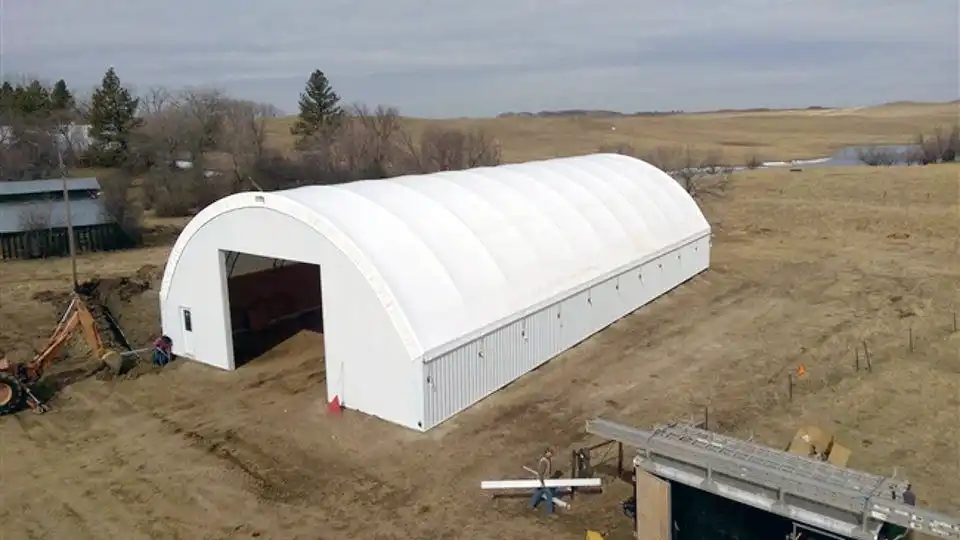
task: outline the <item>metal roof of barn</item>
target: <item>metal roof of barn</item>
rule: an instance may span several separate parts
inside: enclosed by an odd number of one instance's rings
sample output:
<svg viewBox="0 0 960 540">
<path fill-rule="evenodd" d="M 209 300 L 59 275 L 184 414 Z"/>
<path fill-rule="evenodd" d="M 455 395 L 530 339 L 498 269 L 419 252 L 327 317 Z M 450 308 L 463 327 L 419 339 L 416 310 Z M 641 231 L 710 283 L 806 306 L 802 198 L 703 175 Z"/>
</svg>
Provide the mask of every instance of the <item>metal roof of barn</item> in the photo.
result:
<svg viewBox="0 0 960 540">
<path fill-rule="evenodd" d="M 47 223 L 49 228 L 61 228 L 66 227 L 66 206 L 63 201 L 0 202 L 0 234 L 23 232 L 28 229 L 25 225 L 30 222 Z M 79 199 L 75 200 L 71 198 L 70 204 L 73 227 L 81 227 L 111 223 L 113 220 L 109 216 L 102 201 L 98 199 Z"/>
<path fill-rule="evenodd" d="M 0 197 L 9 196 L 62 192 L 63 186 L 61 179 L 43 179 L 45 180 L 12 181 L 0 182 Z M 86 191 L 99 191 L 101 187 L 96 177 L 83 177 L 81 178 L 67 178 L 67 188 L 69 192 Z"/>
<path fill-rule="evenodd" d="M 634 447 L 638 452 L 634 464 L 657 476 L 776 514 L 850 539 L 875 540 L 884 521 L 943 539 L 960 539 L 960 519 L 906 504 L 902 500 L 906 482 L 839 467 L 827 463 L 683 424 L 658 426 L 651 430 L 638 429 L 599 419 L 587 421 L 587 432 Z"/>
</svg>

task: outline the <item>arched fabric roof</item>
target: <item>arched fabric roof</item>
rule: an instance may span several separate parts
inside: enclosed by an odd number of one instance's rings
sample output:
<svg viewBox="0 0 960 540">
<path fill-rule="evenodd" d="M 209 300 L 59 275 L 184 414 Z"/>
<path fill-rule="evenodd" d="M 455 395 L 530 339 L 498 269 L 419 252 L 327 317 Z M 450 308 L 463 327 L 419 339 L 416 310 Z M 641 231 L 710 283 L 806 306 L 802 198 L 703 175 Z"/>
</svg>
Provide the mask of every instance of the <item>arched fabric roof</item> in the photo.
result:
<svg viewBox="0 0 960 540">
<path fill-rule="evenodd" d="M 327 186 L 312 186 L 260 194 L 267 205 L 305 219 L 345 253 L 371 283 L 415 358 L 518 312 L 709 231 L 709 226 L 694 200 L 667 174 L 640 160 L 612 153 L 527 163 Z M 226 198 L 197 215 L 198 227 L 217 213 L 234 209 Z M 190 226 L 177 243 L 189 241 Z M 296 241 L 279 236 L 278 241 Z M 172 263 L 179 251 L 175 245 Z"/>
</svg>

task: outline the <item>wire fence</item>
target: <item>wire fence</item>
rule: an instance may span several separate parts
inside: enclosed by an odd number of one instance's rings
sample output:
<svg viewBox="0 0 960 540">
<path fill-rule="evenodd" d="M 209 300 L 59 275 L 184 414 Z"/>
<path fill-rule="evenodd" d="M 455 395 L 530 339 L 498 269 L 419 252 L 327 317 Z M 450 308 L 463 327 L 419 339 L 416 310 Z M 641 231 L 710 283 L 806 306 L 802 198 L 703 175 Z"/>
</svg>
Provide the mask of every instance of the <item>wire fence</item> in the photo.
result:
<svg viewBox="0 0 960 540">
<path fill-rule="evenodd" d="M 731 432 L 755 421 L 757 416 L 799 402 L 805 396 L 832 389 L 848 380 L 882 374 L 885 369 L 895 367 L 902 370 L 903 360 L 911 358 L 926 360 L 932 346 L 960 332 L 960 314 L 956 311 L 939 312 L 935 315 L 911 317 L 909 322 L 880 320 L 872 333 L 855 337 L 830 336 L 834 342 L 820 350 L 805 350 L 803 354 L 791 356 L 787 364 L 780 364 L 769 377 L 759 374 L 744 382 L 736 404 L 726 402 L 725 398 L 710 398 L 709 404 L 701 402 L 701 410 L 678 421 L 712 430 Z M 950 373 L 960 374 L 960 356 L 955 356 L 956 365 L 942 365 L 943 355 L 937 355 L 935 360 Z M 960 404 L 960 384 L 958 384 L 956 400 Z M 960 426 L 960 405 L 957 414 Z"/>
<path fill-rule="evenodd" d="M 809 366 L 802 362 L 794 369 L 788 371 L 783 382 L 783 390 L 776 392 L 790 403 L 802 393 L 815 392 L 837 383 L 852 374 L 871 374 L 882 369 L 891 363 L 892 359 L 921 353 L 927 344 L 939 339 L 945 339 L 958 331 L 958 315 L 955 310 L 947 316 L 933 317 L 918 320 L 912 324 L 906 324 L 902 330 L 894 330 L 893 335 L 900 334 L 903 339 L 876 339 L 876 348 L 871 342 L 875 338 L 890 338 L 890 334 L 861 339 L 851 345 L 846 361 L 832 361 Z M 820 377 L 806 377 L 809 370 L 816 370 Z"/>
</svg>

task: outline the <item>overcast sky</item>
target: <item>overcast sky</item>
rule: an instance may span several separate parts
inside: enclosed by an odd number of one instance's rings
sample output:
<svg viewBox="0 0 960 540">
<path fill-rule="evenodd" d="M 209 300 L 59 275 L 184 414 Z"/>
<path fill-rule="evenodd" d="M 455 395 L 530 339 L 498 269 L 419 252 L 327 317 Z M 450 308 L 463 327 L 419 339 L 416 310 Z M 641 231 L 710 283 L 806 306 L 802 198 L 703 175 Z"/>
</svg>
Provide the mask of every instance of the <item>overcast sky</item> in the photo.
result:
<svg viewBox="0 0 960 540">
<path fill-rule="evenodd" d="M 643 0 L 177 0 L 2 0 L 2 65 L 7 75 L 27 73 L 51 80 L 62 78 L 84 90 L 97 83 L 108 66 L 115 66 L 124 82 L 137 86 L 216 86 L 240 97 L 269 102 L 291 112 L 311 70 L 322 69 L 345 100 L 396 105 L 406 114 L 424 116 L 485 116 L 507 111 L 585 108 L 627 111 L 872 104 L 898 100 L 953 100 L 960 91 L 958 0 L 678 0 L 674 2 Z"/>
</svg>

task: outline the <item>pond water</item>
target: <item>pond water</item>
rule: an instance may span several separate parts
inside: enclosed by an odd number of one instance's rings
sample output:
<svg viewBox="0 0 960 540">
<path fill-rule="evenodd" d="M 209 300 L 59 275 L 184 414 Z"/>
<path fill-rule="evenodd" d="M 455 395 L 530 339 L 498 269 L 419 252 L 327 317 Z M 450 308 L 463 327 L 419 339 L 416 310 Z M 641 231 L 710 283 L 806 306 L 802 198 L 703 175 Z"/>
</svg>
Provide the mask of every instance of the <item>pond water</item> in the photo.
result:
<svg viewBox="0 0 960 540">
<path fill-rule="evenodd" d="M 907 166 L 907 156 L 919 149 L 916 145 L 874 145 L 872 146 L 853 146 L 842 148 L 831 156 L 821 158 L 800 160 L 772 162 L 765 162 L 762 167 L 801 167 L 805 168 L 824 167 L 860 166 L 865 165 L 859 157 L 865 152 L 873 152 L 882 153 L 896 158 L 894 166 Z"/>
</svg>

